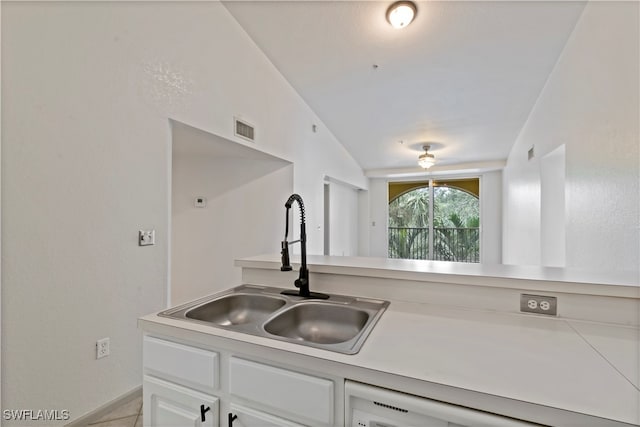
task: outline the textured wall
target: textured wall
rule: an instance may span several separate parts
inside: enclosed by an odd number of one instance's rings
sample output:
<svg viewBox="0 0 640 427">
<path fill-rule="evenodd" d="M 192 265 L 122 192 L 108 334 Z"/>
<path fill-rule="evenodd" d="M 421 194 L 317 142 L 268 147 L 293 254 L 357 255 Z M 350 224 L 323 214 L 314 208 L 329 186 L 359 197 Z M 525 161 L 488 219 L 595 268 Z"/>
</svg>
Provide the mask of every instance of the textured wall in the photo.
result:
<svg viewBox="0 0 640 427">
<path fill-rule="evenodd" d="M 639 131 L 639 5 L 635 2 L 591 2 L 586 7 L 510 154 L 504 174 L 505 208 L 504 237 L 504 262 L 512 264 L 539 264 L 541 260 L 541 200 L 548 199 L 541 193 L 540 160 L 560 146 L 565 145 L 565 183 L 564 206 L 550 208 L 564 214 L 556 219 L 565 223 L 566 241 L 566 266 L 600 270 L 639 270 L 639 196 L 640 174 Z M 537 156 L 531 161 L 527 161 L 527 152 L 533 145 Z"/>
</svg>

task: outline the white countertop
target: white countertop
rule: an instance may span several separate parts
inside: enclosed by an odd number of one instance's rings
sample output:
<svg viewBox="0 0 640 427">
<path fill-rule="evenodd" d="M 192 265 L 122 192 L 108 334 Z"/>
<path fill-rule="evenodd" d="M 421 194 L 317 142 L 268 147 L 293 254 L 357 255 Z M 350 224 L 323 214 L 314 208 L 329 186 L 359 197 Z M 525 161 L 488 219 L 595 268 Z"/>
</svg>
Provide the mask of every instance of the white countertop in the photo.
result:
<svg viewBox="0 0 640 427">
<path fill-rule="evenodd" d="M 638 363 L 640 330 L 636 328 L 502 313 L 458 309 L 402 302 L 392 302 L 357 355 L 347 355 L 230 331 L 202 324 L 149 315 L 141 318 L 141 327 L 165 325 L 172 334 L 188 331 L 228 338 L 341 363 L 362 369 L 373 370 L 545 406 L 633 424 L 640 424 L 640 400 Z"/>
<path fill-rule="evenodd" d="M 636 298 L 640 298 L 640 274 L 636 272 L 615 271 L 611 272 L 596 272 L 549 267 L 462 263 L 419 260 L 409 260 L 369 257 L 346 257 L 310 255 L 306 258 L 309 270 L 315 272 L 406 280 L 446 283 L 468 284 L 495 287 L 511 288 L 520 287 L 534 290 Z M 239 267 L 279 269 L 281 261 L 279 254 L 267 254 L 235 261 L 235 265 Z"/>
</svg>

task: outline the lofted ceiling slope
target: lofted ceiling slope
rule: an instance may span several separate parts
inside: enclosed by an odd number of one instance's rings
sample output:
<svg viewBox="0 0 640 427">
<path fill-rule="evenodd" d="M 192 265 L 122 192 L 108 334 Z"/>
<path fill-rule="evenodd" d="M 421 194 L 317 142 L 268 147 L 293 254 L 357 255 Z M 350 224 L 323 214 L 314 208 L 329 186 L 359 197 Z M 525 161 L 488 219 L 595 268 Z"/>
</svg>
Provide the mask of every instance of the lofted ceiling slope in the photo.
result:
<svg viewBox="0 0 640 427">
<path fill-rule="evenodd" d="M 391 2 L 367 1 L 232 1 L 222 2 L 253 40 L 365 170 L 388 168 L 415 168 L 423 143 L 430 143 L 440 166 L 506 158 L 584 8 L 584 2 L 566 1 L 470 1 L 439 1 L 417 2 L 418 14 L 413 23 L 401 31 L 393 28 L 385 21 L 385 11 Z"/>
</svg>

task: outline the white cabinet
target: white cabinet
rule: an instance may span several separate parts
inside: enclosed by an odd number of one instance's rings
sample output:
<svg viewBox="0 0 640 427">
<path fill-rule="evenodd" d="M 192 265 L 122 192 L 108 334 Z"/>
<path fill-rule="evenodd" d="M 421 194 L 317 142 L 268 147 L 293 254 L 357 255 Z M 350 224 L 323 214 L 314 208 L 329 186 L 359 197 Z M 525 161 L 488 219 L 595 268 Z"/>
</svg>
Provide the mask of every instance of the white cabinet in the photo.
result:
<svg viewBox="0 0 640 427">
<path fill-rule="evenodd" d="M 475 410 L 356 382 L 342 377 L 313 375 L 315 371 L 286 366 L 280 361 L 271 361 L 255 354 L 240 354 L 228 349 L 190 345 L 149 336 L 144 336 L 144 379 L 143 386 L 145 427 L 301 427 L 305 426 L 320 427 L 405 426 L 423 427 L 529 427 L 533 424 Z"/>
<path fill-rule="evenodd" d="M 145 427 L 151 426 L 166 427 L 219 427 L 219 399 L 213 396 L 180 386 L 176 384 L 145 375 L 143 382 L 144 398 L 143 406 L 144 410 L 143 419 Z"/>
<path fill-rule="evenodd" d="M 202 349 L 148 336 L 143 338 L 143 365 L 146 373 L 166 379 L 207 393 L 211 393 L 218 388 L 219 354 L 213 351 Z"/>
<path fill-rule="evenodd" d="M 246 356 L 224 350 L 203 348 L 145 335 L 143 357 L 143 387 L 144 411 L 143 418 L 145 427 L 203 427 L 300 427 L 304 425 L 327 427 L 342 423 L 342 414 L 336 419 L 334 381 L 316 376 L 250 360 Z"/>
<path fill-rule="evenodd" d="M 229 391 L 232 395 L 270 407 L 278 414 L 285 413 L 316 424 L 327 425 L 334 425 L 334 385 L 333 381 L 325 379 L 235 357 L 231 357 L 229 364 Z"/>
<path fill-rule="evenodd" d="M 220 426 L 219 398 L 214 395 L 219 383 L 219 353 L 158 338 L 145 336 L 143 340 L 143 366 L 144 370 L 143 385 L 143 420 L 145 427 L 216 427 Z"/>
<path fill-rule="evenodd" d="M 233 403 L 229 406 L 231 411 L 227 416 L 227 425 L 224 427 L 303 427 L 302 425 L 250 408 Z"/>
</svg>

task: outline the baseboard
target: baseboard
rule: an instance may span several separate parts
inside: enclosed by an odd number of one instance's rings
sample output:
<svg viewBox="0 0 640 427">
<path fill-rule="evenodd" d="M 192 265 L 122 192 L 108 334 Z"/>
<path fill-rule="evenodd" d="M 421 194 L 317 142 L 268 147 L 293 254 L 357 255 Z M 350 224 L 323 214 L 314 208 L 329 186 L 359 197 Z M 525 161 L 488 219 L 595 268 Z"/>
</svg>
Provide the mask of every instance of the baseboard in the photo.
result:
<svg viewBox="0 0 640 427">
<path fill-rule="evenodd" d="M 142 395 L 142 386 L 138 386 L 132 390 L 90 412 L 71 422 L 65 425 L 65 427 L 85 427 L 89 424 L 99 419 L 121 405 Z"/>
</svg>

